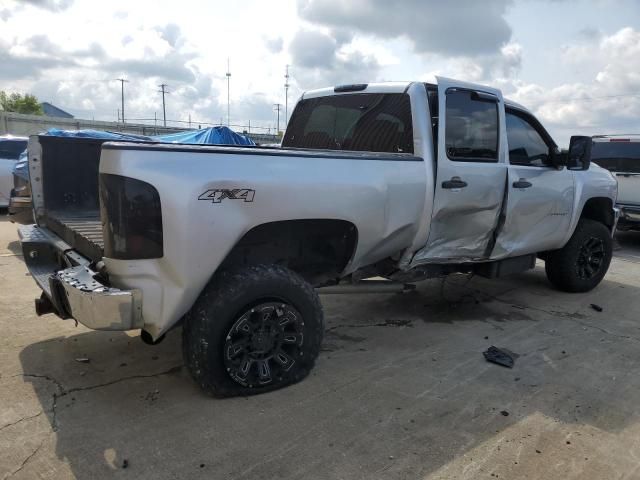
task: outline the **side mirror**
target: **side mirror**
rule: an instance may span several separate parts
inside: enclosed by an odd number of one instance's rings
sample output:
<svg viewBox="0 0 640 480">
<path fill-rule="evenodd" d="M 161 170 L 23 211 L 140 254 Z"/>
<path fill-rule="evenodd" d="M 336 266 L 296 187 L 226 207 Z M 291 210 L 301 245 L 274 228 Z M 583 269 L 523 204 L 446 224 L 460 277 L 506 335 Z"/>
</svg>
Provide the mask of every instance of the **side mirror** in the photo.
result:
<svg viewBox="0 0 640 480">
<path fill-rule="evenodd" d="M 576 170 L 587 170 L 590 165 L 591 156 L 592 138 L 588 136 L 571 136 L 568 155 L 568 168 Z"/>
</svg>

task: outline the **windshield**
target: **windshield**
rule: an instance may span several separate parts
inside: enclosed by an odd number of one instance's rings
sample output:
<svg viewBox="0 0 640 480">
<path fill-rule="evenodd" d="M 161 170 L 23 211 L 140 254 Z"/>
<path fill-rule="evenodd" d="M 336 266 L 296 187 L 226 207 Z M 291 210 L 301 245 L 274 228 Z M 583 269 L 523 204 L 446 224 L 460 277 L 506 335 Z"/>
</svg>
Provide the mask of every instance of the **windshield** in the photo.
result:
<svg viewBox="0 0 640 480">
<path fill-rule="evenodd" d="M 27 141 L 23 140 L 11 139 L 12 140 L 4 139 L 0 139 L 0 159 L 18 160 L 21 154 L 27 147 Z"/>
<path fill-rule="evenodd" d="M 640 173 L 640 142 L 624 142 L 618 141 L 616 142 L 593 142 L 591 158 L 596 164 L 611 171 L 617 172 Z"/>
<path fill-rule="evenodd" d="M 348 94 L 306 99 L 298 103 L 291 117 L 282 145 L 283 147 L 400 153 L 413 153 L 413 142 L 410 100 L 408 94 Z"/>
</svg>

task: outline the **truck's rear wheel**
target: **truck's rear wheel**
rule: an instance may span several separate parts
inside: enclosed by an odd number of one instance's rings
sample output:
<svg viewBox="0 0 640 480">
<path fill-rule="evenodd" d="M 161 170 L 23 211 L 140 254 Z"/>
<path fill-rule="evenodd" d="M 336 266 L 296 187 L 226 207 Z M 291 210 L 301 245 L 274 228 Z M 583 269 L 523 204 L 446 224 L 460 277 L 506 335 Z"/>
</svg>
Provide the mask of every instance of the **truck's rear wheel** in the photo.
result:
<svg viewBox="0 0 640 480">
<path fill-rule="evenodd" d="M 597 286 L 604 277 L 609 267 L 612 256 L 612 243 L 611 234 L 607 227 L 599 222 L 587 219 L 581 219 L 578 224 L 574 233 L 568 243 L 561 249 L 548 253 L 545 262 L 545 271 L 550 282 L 558 289 L 569 292 L 586 292 Z"/>
<path fill-rule="evenodd" d="M 229 396 L 255 394 L 277 389 L 302 380 L 310 372 L 319 353 L 323 332 L 323 315 L 319 298 L 313 287 L 293 271 L 276 265 L 246 267 L 242 270 L 218 273 L 203 292 L 185 319 L 183 331 L 183 350 L 186 364 L 192 376 L 204 390 L 216 396 Z"/>
</svg>

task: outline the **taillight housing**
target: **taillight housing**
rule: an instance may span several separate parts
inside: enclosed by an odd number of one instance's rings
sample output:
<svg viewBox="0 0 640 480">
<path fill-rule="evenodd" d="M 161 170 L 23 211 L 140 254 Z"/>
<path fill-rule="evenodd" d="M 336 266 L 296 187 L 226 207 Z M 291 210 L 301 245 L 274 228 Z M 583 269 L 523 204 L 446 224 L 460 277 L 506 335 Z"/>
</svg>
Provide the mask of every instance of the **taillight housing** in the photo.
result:
<svg viewBox="0 0 640 480">
<path fill-rule="evenodd" d="M 113 174 L 100 174 L 100 205 L 104 239 L 104 257 L 127 260 L 161 258 L 163 254 L 163 237 L 161 203 L 157 190 L 150 184 L 140 180 Z"/>
</svg>

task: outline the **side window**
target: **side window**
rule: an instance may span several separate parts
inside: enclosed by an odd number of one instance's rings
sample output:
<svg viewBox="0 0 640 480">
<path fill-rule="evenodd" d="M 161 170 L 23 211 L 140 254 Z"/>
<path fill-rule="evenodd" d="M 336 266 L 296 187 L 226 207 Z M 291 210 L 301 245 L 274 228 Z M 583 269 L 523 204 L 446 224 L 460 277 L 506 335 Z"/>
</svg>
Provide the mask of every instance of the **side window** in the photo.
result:
<svg viewBox="0 0 640 480">
<path fill-rule="evenodd" d="M 496 100 L 480 98 L 475 92 L 455 90 L 448 92 L 446 98 L 445 143 L 447 156 L 453 161 L 498 162 L 498 105 Z"/>
<path fill-rule="evenodd" d="M 506 111 L 506 118 L 507 139 L 509 152 L 509 162 L 514 165 L 533 166 L 542 167 L 551 166 L 550 148 L 541 135 L 527 119 L 521 115 Z"/>
</svg>

